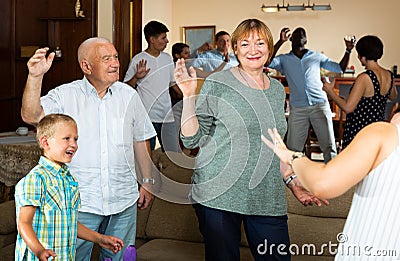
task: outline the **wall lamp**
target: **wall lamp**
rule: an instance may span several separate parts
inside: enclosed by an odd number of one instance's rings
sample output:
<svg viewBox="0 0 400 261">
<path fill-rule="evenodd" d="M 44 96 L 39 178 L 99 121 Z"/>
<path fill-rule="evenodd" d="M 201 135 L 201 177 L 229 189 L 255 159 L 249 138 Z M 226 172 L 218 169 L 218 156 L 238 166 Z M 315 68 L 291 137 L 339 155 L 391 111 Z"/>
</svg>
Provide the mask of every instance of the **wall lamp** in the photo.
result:
<svg viewBox="0 0 400 261">
<path fill-rule="evenodd" d="M 289 5 L 288 3 L 286 6 L 284 0 L 282 0 L 283 4 L 282 5 L 276 4 L 278 5 L 269 5 L 269 6 L 264 4 L 260 7 L 263 12 L 267 12 L 269 13 L 274 12 L 278 12 L 282 9 L 286 9 L 288 11 L 303 11 L 307 9 L 311 9 L 314 11 L 316 11 L 331 10 L 331 6 L 330 4 L 324 5 L 315 5 L 317 4 L 310 5 L 310 1 L 308 0 L 308 4 L 306 6 L 305 4 L 301 5 Z"/>
</svg>

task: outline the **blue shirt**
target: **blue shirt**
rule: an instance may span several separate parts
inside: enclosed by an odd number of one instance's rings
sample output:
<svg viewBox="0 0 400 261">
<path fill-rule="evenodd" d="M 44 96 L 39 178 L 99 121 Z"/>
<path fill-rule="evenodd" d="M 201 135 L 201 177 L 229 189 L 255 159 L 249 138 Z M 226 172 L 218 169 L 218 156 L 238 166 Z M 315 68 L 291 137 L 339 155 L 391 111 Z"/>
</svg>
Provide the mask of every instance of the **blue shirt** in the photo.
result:
<svg viewBox="0 0 400 261">
<path fill-rule="evenodd" d="M 198 57 L 193 60 L 192 66 L 196 67 L 197 68 L 201 68 L 205 71 L 211 72 L 218 68 L 224 60 L 226 58 L 216 49 L 214 49 L 209 51 L 201 53 Z M 238 65 L 239 64 L 236 57 L 233 53 L 229 53 L 229 61 L 223 69 L 227 69 Z"/>
<path fill-rule="evenodd" d="M 340 65 L 321 53 L 308 50 L 301 59 L 295 55 L 292 51 L 287 54 L 282 54 L 277 56 L 273 59 L 268 67 L 279 71 L 286 76 L 286 77 L 290 91 L 290 105 L 298 107 L 305 107 L 317 104 L 325 103 L 327 100 L 327 95 L 322 89 L 323 84 L 321 80 L 320 71 L 321 68 L 338 73 L 342 73 Z"/>
</svg>

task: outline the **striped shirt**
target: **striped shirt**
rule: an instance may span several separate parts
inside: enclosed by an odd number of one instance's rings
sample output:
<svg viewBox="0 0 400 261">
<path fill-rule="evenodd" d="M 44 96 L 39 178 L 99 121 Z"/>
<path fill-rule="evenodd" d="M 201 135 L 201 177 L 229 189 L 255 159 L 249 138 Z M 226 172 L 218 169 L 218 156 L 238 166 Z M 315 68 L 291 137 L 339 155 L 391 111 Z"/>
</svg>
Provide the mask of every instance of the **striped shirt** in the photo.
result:
<svg viewBox="0 0 400 261">
<path fill-rule="evenodd" d="M 32 222 L 33 229 L 38 239 L 44 248 L 53 250 L 57 255 L 57 260 L 75 260 L 77 232 L 77 212 L 80 205 L 80 198 L 77 180 L 70 174 L 69 169 L 66 165 L 61 166 L 53 162 L 42 156 L 39 160 L 38 165 L 33 168 L 25 177 L 18 182 L 15 189 L 15 195 L 17 222 L 18 223 L 20 207 L 25 206 L 33 206 L 37 207 Z M 39 260 L 29 248 L 18 232 L 15 252 L 16 254 L 15 260 Z"/>
<path fill-rule="evenodd" d="M 400 224 L 398 221 L 400 214 L 400 160 L 400 146 L 398 145 L 392 153 L 380 164 L 367 175 L 357 186 L 343 232 L 338 237 L 340 243 L 335 259 L 336 261 L 343 260 L 400 260 Z M 399 138 L 400 136 L 400 126 L 397 126 Z"/>
</svg>

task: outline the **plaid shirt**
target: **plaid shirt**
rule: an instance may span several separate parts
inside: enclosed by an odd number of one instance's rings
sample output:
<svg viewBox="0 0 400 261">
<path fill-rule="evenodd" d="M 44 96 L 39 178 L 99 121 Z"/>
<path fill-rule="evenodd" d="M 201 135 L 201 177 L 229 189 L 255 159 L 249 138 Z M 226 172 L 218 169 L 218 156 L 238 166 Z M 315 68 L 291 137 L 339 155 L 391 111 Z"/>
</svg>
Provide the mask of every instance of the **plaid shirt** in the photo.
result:
<svg viewBox="0 0 400 261">
<path fill-rule="evenodd" d="M 57 255 L 57 260 L 75 260 L 77 231 L 77 213 L 80 206 L 80 199 L 77 180 L 71 175 L 67 166 L 61 166 L 53 162 L 42 156 L 39 160 L 38 165 L 31 170 L 29 174 L 18 182 L 15 189 L 15 200 L 16 204 L 17 224 L 19 217 L 19 211 L 21 206 L 33 206 L 37 207 L 32 223 L 33 229 L 38 239 L 45 248 L 53 250 Z M 16 256 L 15 260 L 39 260 L 30 249 L 29 249 L 19 233 L 18 233 L 15 252 Z"/>
</svg>

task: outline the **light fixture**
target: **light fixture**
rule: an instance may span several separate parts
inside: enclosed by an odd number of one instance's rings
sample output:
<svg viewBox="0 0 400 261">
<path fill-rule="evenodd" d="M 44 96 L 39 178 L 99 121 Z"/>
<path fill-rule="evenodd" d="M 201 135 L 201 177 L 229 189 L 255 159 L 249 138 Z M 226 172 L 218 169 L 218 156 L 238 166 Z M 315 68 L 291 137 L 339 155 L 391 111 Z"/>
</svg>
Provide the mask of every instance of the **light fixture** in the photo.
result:
<svg viewBox="0 0 400 261">
<path fill-rule="evenodd" d="M 282 0 L 283 4 L 282 5 L 276 4 L 278 5 L 268 5 L 270 6 L 263 4 L 260 9 L 264 12 L 277 12 L 281 10 L 281 9 L 285 9 L 288 11 L 303 11 L 307 9 L 313 9 L 311 10 L 316 11 L 331 10 L 332 9 L 330 4 L 324 5 L 318 5 L 314 3 L 313 5 L 310 5 L 310 1 L 308 0 L 308 4 L 306 6 L 305 4 L 301 5 L 289 5 L 288 3 L 286 6 L 284 0 Z"/>
</svg>

